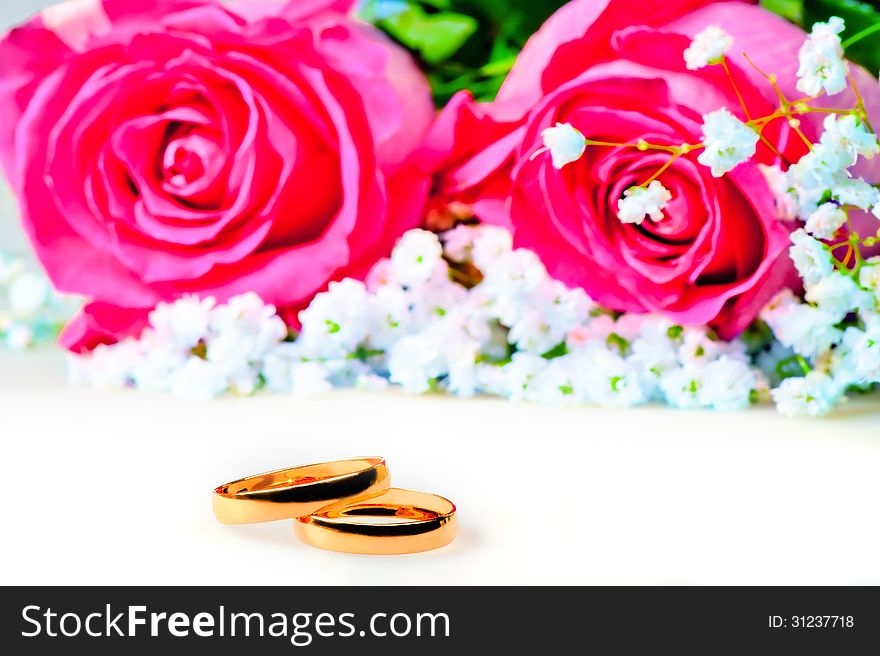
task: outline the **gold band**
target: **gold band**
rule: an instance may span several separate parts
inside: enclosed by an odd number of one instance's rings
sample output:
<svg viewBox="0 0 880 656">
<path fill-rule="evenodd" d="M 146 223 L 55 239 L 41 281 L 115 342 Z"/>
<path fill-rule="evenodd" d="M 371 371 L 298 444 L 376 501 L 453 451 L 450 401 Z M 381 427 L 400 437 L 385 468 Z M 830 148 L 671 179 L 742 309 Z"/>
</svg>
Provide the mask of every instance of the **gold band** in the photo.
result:
<svg viewBox="0 0 880 656">
<path fill-rule="evenodd" d="M 451 501 L 437 495 L 396 488 L 392 488 L 378 495 L 355 501 L 344 501 L 322 509 L 309 516 L 300 517 L 294 521 L 295 534 L 303 541 L 315 547 L 348 553 L 389 555 L 413 553 L 435 549 L 449 544 L 455 537 L 457 530 L 456 507 Z"/>
<path fill-rule="evenodd" d="M 380 493 L 390 487 L 390 477 L 384 459 L 375 457 L 365 457 L 284 469 L 244 478 L 216 488 L 213 495 L 213 507 L 216 518 L 223 524 L 239 524 L 263 522 L 307 516 L 327 506 L 345 499 L 354 499 Z"/>
</svg>

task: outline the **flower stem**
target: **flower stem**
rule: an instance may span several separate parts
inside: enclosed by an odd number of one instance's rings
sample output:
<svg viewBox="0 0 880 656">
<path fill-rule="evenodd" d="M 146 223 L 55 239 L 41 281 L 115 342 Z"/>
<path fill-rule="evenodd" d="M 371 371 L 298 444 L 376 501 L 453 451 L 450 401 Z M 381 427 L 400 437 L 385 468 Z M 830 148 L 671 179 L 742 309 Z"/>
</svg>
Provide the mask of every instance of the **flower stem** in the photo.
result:
<svg viewBox="0 0 880 656">
<path fill-rule="evenodd" d="M 724 70 L 729 79 L 747 120 L 751 122 L 752 118 L 748 108 L 735 80 L 729 67 L 726 56 L 722 56 L 721 64 Z"/>
<path fill-rule="evenodd" d="M 810 106 L 810 105 L 803 104 L 794 106 L 794 113 L 798 114 L 819 113 L 825 113 L 843 115 L 850 115 L 857 111 L 856 109 L 846 110 L 830 108 L 822 108 Z"/>
<path fill-rule="evenodd" d="M 674 146 L 669 146 L 650 144 L 646 142 L 628 143 L 624 143 L 601 141 L 587 139 L 586 142 L 587 146 L 611 147 L 622 148 L 635 148 L 641 150 L 660 150 L 674 153 L 678 151 L 680 147 Z"/>
<path fill-rule="evenodd" d="M 858 88 L 857 84 L 853 76 L 851 71 L 848 71 L 848 77 L 857 100 L 856 109 L 865 123 L 866 128 L 871 132 L 876 134 L 876 133 L 871 125 L 868 115 L 864 99 Z"/>
<path fill-rule="evenodd" d="M 846 40 L 841 44 L 844 50 L 867 37 L 875 33 L 880 32 L 880 22 L 862 30 Z"/>
<path fill-rule="evenodd" d="M 667 170 L 681 155 L 681 153 L 676 153 L 657 171 L 646 181 L 639 186 L 646 188 L 649 185 Z"/>
</svg>

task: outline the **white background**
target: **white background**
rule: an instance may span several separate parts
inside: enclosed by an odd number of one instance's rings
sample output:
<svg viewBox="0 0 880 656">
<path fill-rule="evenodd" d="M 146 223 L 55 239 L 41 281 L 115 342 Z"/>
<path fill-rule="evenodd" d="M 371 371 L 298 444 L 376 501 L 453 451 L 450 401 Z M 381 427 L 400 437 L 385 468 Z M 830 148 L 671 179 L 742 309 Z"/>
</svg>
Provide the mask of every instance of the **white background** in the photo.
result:
<svg viewBox="0 0 880 656">
<path fill-rule="evenodd" d="M 0 442 L 3 484 L 0 584 L 82 584 L 553 583 L 880 584 L 880 401 L 859 401 L 831 420 L 792 422 L 763 409 L 735 415 L 660 410 L 554 409 L 497 402 L 340 393 L 303 403 L 274 395 L 196 404 L 131 392 L 97 392 L 65 386 L 61 354 L 52 350 L 37 354 L 0 354 Z M 360 455 L 385 455 L 397 485 L 442 493 L 460 506 L 461 536 L 450 546 L 437 552 L 401 557 L 364 557 L 322 552 L 296 542 L 289 522 L 237 527 L 216 524 L 209 505 L 212 487 L 242 476 L 285 466 Z M 0 2 L 0 26 L 25 18 L 41 2 Z M 0 215 L 0 250 L 22 248 L 8 205 Z"/>
<path fill-rule="evenodd" d="M 3 431 L 3 538 L 0 542 L 0 582 L 7 584 L 504 584 L 509 583 L 880 584 L 880 467 L 879 402 L 856 402 L 832 420 L 789 421 L 764 408 L 734 415 L 653 409 L 547 408 L 503 402 L 340 392 L 304 402 L 272 395 L 195 404 L 136 392 L 99 392 L 65 386 L 61 355 L 53 352 L 0 355 L 0 425 Z M 369 557 L 323 552 L 297 542 L 289 521 L 237 527 L 217 524 L 211 512 L 210 493 L 215 486 L 249 474 L 299 464 L 360 455 L 385 455 L 395 485 L 444 494 L 459 505 L 461 535 L 452 545 L 436 552 L 398 557 Z"/>
</svg>

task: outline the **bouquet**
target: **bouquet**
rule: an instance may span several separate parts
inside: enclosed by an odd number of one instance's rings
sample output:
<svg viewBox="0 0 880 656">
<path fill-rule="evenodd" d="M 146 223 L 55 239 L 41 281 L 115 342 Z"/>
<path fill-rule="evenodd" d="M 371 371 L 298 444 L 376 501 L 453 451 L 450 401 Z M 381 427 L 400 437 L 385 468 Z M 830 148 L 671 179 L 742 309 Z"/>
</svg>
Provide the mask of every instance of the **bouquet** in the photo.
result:
<svg viewBox="0 0 880 656">
<path fill-rule="evenodd" d="M 8 33 L 0 44 L 0 157 L 37 258 L 56 289 L 85 300 L 59 336 L 71 356 L 71 379 L 100 387 L 136 387 L 198 398 L 268 389 L 300 396 L 342 387 L 496 396 L 552 404 L 666 405 L 735 411 L 765 400 L 787 415 L 817 415 L 880 384 L 880 153 L 879 12 L 849 3 L 846 16 L 810 16 L 813 4 L 772 3 L 786 18 L 752 2 L 587 0 L 553 3 L 386 0 L 364 1 L 68 0 Z"/>
</svg>

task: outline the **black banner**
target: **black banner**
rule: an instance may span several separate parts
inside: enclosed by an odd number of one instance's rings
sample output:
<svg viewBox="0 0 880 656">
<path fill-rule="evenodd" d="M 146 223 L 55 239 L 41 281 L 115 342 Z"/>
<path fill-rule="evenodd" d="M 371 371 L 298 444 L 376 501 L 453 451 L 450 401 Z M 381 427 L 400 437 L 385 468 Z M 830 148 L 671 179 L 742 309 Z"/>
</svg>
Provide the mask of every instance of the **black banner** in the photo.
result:
<svg viewBox="0 0 880 656">
<path fill-rule="evenodd" d="M 563 653 L 660 653 L 691 654 L 752 653 L 758 648 L 778 653 L 819 654 L 877 653 L 880 642 L 880 595 L 876 588 L 546 588 L 303 587 L 121 588 L 4 588 L 0 619 L 4 654 L 66 653 L 83 647 L 91 654 L 118 654 L 129 647 L 146 647 L 150 653 L 173 654 L 182 653 L 241 654 L 271 648 L 274 653 L 338 654 L 350 649 L 358 653 L 409 654 L 447 654 L 453 649 L 491 645 L 492 653 Z"/>
</svg>

